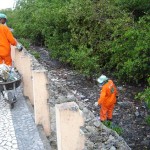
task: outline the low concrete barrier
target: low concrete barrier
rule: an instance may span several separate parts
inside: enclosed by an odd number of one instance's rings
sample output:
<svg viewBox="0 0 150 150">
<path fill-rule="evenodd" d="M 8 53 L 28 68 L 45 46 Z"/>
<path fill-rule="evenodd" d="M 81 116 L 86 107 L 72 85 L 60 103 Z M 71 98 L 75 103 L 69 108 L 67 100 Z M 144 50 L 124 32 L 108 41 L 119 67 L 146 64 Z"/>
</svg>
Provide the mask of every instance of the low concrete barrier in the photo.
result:
<svg viewBox="0 0 150 150">
<path fill-rule="evenodd" d="M 69 103 L 57 104 L 55 108 L 56 108 L 56 120 L 57 138 L 57 142 L 58 150 L 83 150 L 85 141 L 85 138 L 83 133 L 80 129 L 84 124 L 84 122 L 82 114 L 80 110 L 79 109 L 78 105 L 74 102 L 67 102 Z"/>
<path fill-rule="evenodd" d="M 12 58 L 15 66 L 18 70 L 21 75 L 22 75 L 23 79 L 23 94 L 28 97 L 31 103 L 34 107 L 35 123 L 38 124 L 42 125 L 46 135 L 49 136 L 50 134 L 50 120 L 49 107 L 48 103 L 49 95 L 47 88 L 48 81 L 47 80 L 47 70 L 44 69 L 37 61 L 37 60 L 24 49 L 22 50 L 24 51 L 20 52 L 13 47 L 12 48 Z"/>
<path fill-rule="evenodd" d="M 30 97 L 29 98 L 30 100 L 32 105 L 34 105 L 33 89 L 32 76 L 32 69 L 33 71 L 32 65 L 33 61 L 31 56 L 28 52 L 24 51 L 20 52 L 16 50 L 15 49 L 13 46 L 12 51 L 13 53 L 14 51 L 13 58 L 14 64 L 15 66 L 21 74 L 23 77 L 23 92 L 24 96 Z"/>
<path fill-rule="evenodd" d="M 32 72 L 33 80 L 33 89 L 34 105 L 35 122 L 37 124 L 42 124 L 45 132 L 48 137 L 50 134 L 50 127 L 49 110 L 48 99 L 49 95 L 47 91 L 47 87 L 46 86 L 48 83 L 46 76 L 47 71 L 45 70 L 35 70 Z"/>
</svg>

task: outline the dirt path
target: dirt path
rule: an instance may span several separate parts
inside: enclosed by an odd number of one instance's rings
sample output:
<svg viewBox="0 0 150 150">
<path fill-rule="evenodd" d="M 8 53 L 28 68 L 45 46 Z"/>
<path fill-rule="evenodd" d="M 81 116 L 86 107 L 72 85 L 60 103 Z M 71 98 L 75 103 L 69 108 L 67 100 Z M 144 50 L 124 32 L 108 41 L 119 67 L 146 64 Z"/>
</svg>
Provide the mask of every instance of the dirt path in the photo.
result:
<svg viewBox="0 0 150 150">
<path fill-rule="evenodd" d="M 123 129 L 123 132 L 122 136 L 130 147 L 134 150 L 150 150 L 150 126 L 147 125 L 144 119 L 150 112 L 145 108 L 144 104 L 134 100 L 134 98 L 135 94 L 139 91 L 141 91 L 141 87 L 118 85 L 116 81 L 115 82 L 119 91 L 119 96 L 118 103 L 115 108 L 114 115 L 113 122 L 119 126 Z M 99 108 L 94 106 L 95 101 L 96 102 L 99 95 L 99 88 L 96 83 L 92 83 L 88 81 L 81 75 L 70 69 L 64 65 L 57 61 L 50 59 L 49 56 L 48 52 L 43 48 L 37 47 L 31 47 L 32 50 L 36 50 L 40 55 L 39 62 L 45 67 L 49 70 L 54 70 L 56 76 L 65 80 L 68 89 L 77 94 L 78 98 L 86 103 L 88 109 L 90 109 L 97 117 L 99 114 Z"/>
</svg>

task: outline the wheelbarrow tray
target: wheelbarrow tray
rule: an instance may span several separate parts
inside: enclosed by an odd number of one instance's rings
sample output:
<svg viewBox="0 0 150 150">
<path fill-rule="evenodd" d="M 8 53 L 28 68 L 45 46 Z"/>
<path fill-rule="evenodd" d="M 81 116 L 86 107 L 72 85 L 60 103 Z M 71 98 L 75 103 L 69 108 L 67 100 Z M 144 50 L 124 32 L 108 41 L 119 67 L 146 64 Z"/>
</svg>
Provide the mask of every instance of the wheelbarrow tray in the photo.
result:
<svg viewBox="0 0 150 150">
<path fill-rule="evenodd" d="M 22 80 L 21 75 L 18 76 L 20 76 L 17 80 L 5 82 L 0 82 L 0 91 L 4 91 L 4 85 L 7 91 L 8 90 L 13 90 L 14 89 L 14 85 L 15 83 L 15 88 L 19 87 L 21 83 L 21 78 Z"/>
</svg>

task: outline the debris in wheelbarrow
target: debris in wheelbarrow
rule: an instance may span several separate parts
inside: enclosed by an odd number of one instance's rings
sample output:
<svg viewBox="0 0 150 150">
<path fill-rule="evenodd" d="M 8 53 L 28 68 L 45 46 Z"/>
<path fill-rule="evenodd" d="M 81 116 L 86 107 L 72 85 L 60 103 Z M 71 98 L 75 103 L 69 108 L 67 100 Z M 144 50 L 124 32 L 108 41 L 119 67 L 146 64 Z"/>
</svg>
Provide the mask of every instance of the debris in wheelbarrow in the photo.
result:
<svg viewBox="0 0 150 150">
<path fill-rule="evenodd" d="M 14 107 L 14 103 L 15 103 L 17 99 L 15 98 L 17 97 L 16 94 L 16 88 L 20 86 L 21 82 L 21 74 L 20 76 L 19 72 L 15 71 L 16 70 L 12 67 L 10 67 L 4 64 L 0 64 L 0 92 L 3 97 L 3 99 L 7 101 L 10 105 L 12 109 Z"/>
<path fill-rule="evenodd" d="M 0 64 L 0 82 L 4 82 L 13 81 L 17 80 L 20 76 L 18 76 L 18 75 L 13 67 L 10 67 L 4 64 Z"/>
</svg>

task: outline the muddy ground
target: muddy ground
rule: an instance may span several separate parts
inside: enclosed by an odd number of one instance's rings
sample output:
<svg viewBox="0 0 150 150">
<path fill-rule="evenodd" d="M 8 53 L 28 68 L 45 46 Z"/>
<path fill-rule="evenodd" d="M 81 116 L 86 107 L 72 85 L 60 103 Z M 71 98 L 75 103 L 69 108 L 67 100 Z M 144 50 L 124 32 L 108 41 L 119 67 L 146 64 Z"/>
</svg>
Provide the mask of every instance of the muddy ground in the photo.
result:
<svg viewBox="0 0 150 150">
<path fill-rule="evenodd" d="M 150 150 L 150 126 L 146 125 L 145 118 L 150 112 L 145 106 L 143 102 L 140 102 L 134 99 L 135 95 L 140 91 L 142 91 L 143 87 L 135 85 L 134 86 L 119 84 L 115 79 L 114 81 L 118 88 L 119 94 L 118 103 L 116 104 L 113 116 L 113 123 L 118 125 L 118 126 L 122 128 L 123 132 L 121 136 L 122 136 L 129 146 L 134 150 Z M 38 61 L 48 70 L 57 70 L 57 73 L 54 75 L 59 77 L 57 78 L 65 78 L 67 87 L 75 93 L 81 93 L 76 96 L 82 101 L 83 100 L 86 104 L 89 110 L 91 110 L 97 117 L 99 114 L 99 107 L 95 107 L 94 104 L 97 100 L 99 96 L 99 90 L 100 90 L 96 82 L 91 82 L 84 77 L 83 75 L 79 74 L 75 71 L 67 66 L 68 65 L 62 64 L 57 60 L 53 60 L 49 57 L 49 53 L 43 48 L 39 47 L 31 46 L 31 51 L 36 51 L 40 54 L 40 58 L 38 58 Z"/>
</svg>

